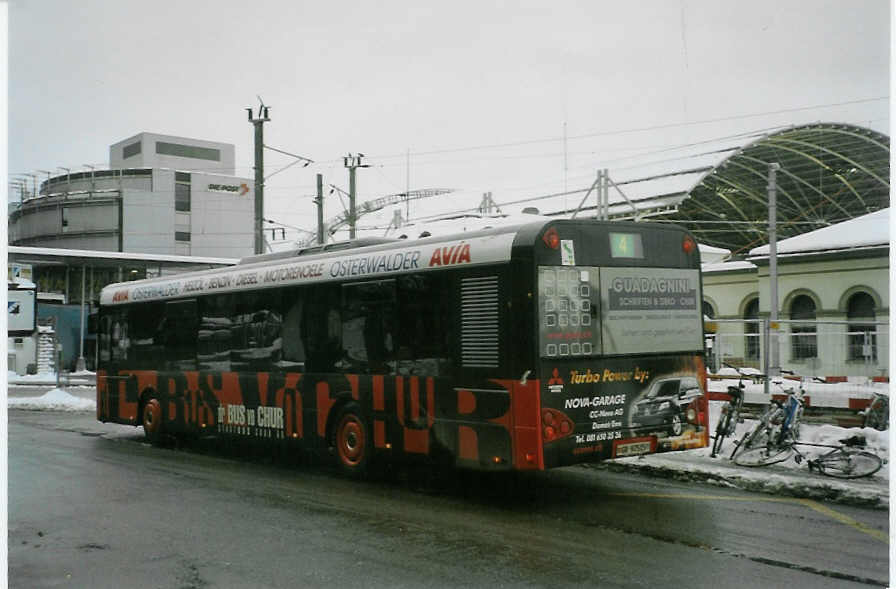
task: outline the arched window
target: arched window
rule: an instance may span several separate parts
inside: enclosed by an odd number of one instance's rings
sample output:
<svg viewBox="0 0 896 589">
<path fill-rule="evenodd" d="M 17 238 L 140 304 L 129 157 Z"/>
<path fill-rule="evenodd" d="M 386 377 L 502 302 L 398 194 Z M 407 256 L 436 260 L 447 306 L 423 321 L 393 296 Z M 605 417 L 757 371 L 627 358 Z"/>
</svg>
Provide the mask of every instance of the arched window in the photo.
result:
<svg viewBox="0 0 896 589">
<path fill-rule="evenodd" d="M 754 298 L 745 306 L 744 318 L 746 321 L 744 326 L 745 342 L 745 359 L 754 360 L 759 360 L 760 344 L 760 332 L 758 320 L 759 316 L 759 298 Z"/>
<path fill-rule="evenodd" d="M 708 301 L 704 300 L 702 303 L 702 312 L 704 316 L 709 319 L 715 319 L 715 312 L 712 306 Z"/>
<path fill-rule="evenodd" d="M 874 324 L 875 316 L 875 303 L 872 296 L 864 292 L 857 292 L 850 297 L 847 303 L 848 337 L 848 360 L 862 360 L 868 362 L 877 361 L 876 328 Z"/>
<path fill-rule="evenodd" d="M 798 295 L 793 299 L 790 309 L 790 320 L 795 321 L 810 321 L 814 323 L 801 324 L 797 323 L 791 324 L 792 339 L 791 343 L 792 359 L 798 359 L 817 358 L 817 349 L 816 326 L 814 322 L 816 318 L 816 307 L 812 298 L 806 295 Z"/>
</svg>

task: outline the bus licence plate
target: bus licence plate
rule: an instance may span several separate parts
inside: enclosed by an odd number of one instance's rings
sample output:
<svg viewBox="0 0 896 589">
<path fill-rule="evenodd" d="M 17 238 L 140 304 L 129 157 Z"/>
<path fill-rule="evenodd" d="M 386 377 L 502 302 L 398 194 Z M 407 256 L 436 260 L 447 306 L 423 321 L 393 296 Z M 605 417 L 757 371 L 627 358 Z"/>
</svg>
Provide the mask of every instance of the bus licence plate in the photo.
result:
<svg viewBox="0 0 896 589">
<path fill-rule="evenodd" d="M 631 456 L 649 453 L 651 449 L 651 445 L 650 441 L 643 441 L 639 442 L 635 442 L 623 444 L 619 444 L 616 449 L 616 457 L 622 457 Z"/>
</svg>

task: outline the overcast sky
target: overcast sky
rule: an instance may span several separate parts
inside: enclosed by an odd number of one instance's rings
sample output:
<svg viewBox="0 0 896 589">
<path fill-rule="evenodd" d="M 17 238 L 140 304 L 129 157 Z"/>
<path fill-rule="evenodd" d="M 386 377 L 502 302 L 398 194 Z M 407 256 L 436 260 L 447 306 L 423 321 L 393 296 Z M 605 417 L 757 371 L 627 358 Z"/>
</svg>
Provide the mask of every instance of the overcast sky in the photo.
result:
<svg viewBox="0 0 896 589">
<path fill-rule="evenodd" d="M 631 165 L 631 157 L 697 141 L 793 123 L 832 121 L 862 125 L 889 134 L 890 6 L 886 0 L 705 0 L 536 2 L 432 1 L 362 2 L 256 1 L 11 0 L 9 15 L 9 173 L 108 163 L 108 145 L 143 131 L 235 143 L 238 175 L 252 176 L 253 136 L 244 108 L 257 105 L 257 93 L 271 108 L 271 122 L 265 126 L 265 144 L 314 159 L 316 165 L 275 174 L 267 183 L 265 216 L 312 230 L 315 222 L 311 201 L 316 173 L 323 173 L 325 182 L 349 188 L 342 155 L 363 151 L 372 167 L 357 172 L 360 201 L 410 189 L 441 187 L 535 195 L 590 186 L 597 168 Z M 266 151 L 267 175 L 291 162 L 289 157 Z M 339 202 L 327 201 L 327 217 L 339 213 Z"/>
</svg>

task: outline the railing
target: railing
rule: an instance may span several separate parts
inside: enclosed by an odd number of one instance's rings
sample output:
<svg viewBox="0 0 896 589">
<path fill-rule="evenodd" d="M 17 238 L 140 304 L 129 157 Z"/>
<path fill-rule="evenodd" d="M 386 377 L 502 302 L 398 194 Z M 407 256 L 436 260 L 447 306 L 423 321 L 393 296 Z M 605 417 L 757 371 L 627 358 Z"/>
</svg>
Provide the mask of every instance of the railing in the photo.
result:
<svg viewBox="0 0 896 589">
<path fill-rule="evenodd" d="M 767 363 L 774 366 L 776 348 L 779 367 L 808 377 L 889 378 L 889 326 L 886 322 L 863 321 L 800 321 L 782 320 L 777 322 L 776 330 L 765 319 L 751 320 L 712 320 L 716 327 L 715 333 L 706 333 L 709 371 L 717 371 L 725 362 L 738 366 L 755 368 L 767 373 Z"/>
</svg>

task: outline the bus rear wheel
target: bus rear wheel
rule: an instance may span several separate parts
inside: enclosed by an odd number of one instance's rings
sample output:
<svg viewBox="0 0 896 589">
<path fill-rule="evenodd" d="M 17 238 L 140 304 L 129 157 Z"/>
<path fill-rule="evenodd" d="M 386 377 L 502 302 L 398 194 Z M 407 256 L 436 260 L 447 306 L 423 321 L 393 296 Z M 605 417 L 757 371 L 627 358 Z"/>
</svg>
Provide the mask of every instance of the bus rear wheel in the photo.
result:
<svg viewBox="0 0 896 589">
<path fill-rule="evenodd" d="M 356 407 L 350 406 L 344 409 L 336 420 L 332 439 L 334 448 L 341 470 L 350 476 L 357 477 L 363 476 L 367 473 L 370 464 L 372 447 L 369 428 L 360 416 Z"/>
<path fill-rule="evenodd" d="M 141 419 L 145 434 L 148 441 L 153 444 L 159 444 L 162 437 L 162 408 L 159 400 L 155 397 L 151 397 L 144 403 Z"/>
</svg>

